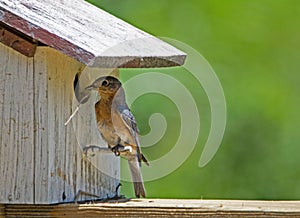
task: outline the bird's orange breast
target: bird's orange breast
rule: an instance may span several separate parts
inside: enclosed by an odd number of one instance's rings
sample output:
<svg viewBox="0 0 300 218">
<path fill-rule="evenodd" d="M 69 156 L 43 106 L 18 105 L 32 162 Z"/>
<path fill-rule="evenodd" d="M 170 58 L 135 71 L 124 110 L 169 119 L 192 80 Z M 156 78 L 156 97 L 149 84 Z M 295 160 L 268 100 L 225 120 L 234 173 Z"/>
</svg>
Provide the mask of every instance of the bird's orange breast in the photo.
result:
<svg viewBox="0 0 300 218">
<path fill-rule="evenodd" d="M 136 146 L 136 142 L 134 137 L 127 127 L 117 111 L 109 105 L 109 102 L 103 101 L 98 101 L 95 106 L 95 110 L 97 122 L 97 124 L 99 131 L 104 139 L 109 145 L 111 147 L 113 147 L 118 144 L 122 141 Z"/>
<path fill-rule="evenodd" d="M 100 133 L 104 139 L 108 144 L 110 147 L 114 147 L 116 145 L 120 142 L 120 138 L 116 132 L 111 117 L 111 109 L 102 103 L 101 102 L 97 102 L 95 106 L 95 110 L 97 123 L 98 129 Z"/>
</svg>

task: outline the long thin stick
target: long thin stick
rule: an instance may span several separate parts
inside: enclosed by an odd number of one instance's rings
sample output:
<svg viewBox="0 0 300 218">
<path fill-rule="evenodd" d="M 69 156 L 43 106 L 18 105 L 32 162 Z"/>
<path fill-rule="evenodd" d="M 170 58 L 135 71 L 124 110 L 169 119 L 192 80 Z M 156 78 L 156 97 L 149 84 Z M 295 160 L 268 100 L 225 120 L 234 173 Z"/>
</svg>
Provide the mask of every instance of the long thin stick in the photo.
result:
<svg viewBox="0 0 300 218">
<path fill-rule="evenodd" d="M 68 124 L 78 111 L 79 109 L 80 103 L 76 108 L 74 112 L 73 112 L 69 118 L 65 123 L 64 125 L 67 126 L 65 125 L 69 125 Z"/>
<path fill-rule="evenodd" d="M 81 100 L 77 106 L 75 110 L 71 115 L 68 120 L 64 123 L 65 126 L 68 125 L 68 124 L 78 111 L 79 110 L 79 106 L 83 103 L 84 103 L 88 100 L 89 96 L 89 94 L 88 94 L 84 96 Z"/>
</svg>

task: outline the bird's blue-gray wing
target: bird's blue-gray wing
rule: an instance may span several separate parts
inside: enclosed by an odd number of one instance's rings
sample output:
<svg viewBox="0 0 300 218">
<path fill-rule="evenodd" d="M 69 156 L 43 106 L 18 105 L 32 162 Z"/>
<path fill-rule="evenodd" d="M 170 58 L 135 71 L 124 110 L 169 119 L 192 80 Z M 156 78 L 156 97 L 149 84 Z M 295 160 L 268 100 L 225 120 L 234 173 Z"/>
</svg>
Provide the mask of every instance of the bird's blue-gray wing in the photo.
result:
<svg viewBox="0 0 300 218">
<path fill-rule="evenodd" d="M 137 148 L 137 151 L 139 163 L 139 165 L 141 161 L 145 162 L 149 167 L 149 163 L 141 152 L 140 149 L 139 134 L 139 130 L 135 119 L 129 108 L 125 105 L 126 106 L 118 106 L 117 109 L 124 123 L 130 131 L 135 140 Z"/>
<path fill-rule="evenodd" d="M 139 133 L 139 129 L 138 129 L 136 121 L 133 115 L 128 107 L 124 106 L 119 106 L 117 109 L 120 114 L 121 117 L 124 122 L 129 129 L 132 134 L 134 136 Z"/>
</svg>

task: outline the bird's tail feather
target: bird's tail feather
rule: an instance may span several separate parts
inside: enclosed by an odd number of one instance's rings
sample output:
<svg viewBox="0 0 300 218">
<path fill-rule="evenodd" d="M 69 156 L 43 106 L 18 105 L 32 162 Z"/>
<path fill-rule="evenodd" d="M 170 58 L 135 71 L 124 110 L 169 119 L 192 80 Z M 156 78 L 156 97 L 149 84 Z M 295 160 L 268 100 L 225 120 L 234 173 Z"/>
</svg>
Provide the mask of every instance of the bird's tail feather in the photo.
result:
<svg viewBox="0 0 300 218">
<path fill-rule="evenodd" d="M 137 198 L 141 197 L 145 197 L 146 196 L 145 192 L 144 183 L 143 185 L 143 180 L 141 172 L 140 164 L 136 157 L 134 160 L 128 160 L 130 170 L 132 179 L 133 181 L 135 194 Z"/>
<path fill-rule="evenodd" d="M 139 160 L 144 162 L 147 166 L 150 166 L 149 162 L 147 160 L 143 154 L 140 154 L 139 156 Z"/>
</svg>

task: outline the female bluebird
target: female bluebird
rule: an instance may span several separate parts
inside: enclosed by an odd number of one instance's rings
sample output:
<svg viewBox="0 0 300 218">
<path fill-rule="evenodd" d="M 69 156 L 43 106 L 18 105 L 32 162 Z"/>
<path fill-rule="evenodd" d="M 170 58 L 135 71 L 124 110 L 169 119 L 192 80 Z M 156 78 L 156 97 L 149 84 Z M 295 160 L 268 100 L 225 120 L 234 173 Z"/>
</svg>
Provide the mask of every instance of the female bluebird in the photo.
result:
<svg viewBox="0 0 300 218">
<path fill-rule="evenodd" d="M 105 76 L 99 78 L 93 82 L 94 83 L 85 89 L 93 90 L 93 89 L 98 91 L 101 98 L 95 105 L 95 110 L 98 129 L 101 135 L 115 154 L 128 160 L 130 170 L 133 182 L 136 197 L 145 197 L 145 191 L 141 171 L 141 161 L 145 162 L 148 166 L 149 164 L 141 151 L 139 140 L 139 131 L 134 117 L 126 103 L 124 90 L 120 81 L 114 77 L 110 76 Z"/>
</svg>

